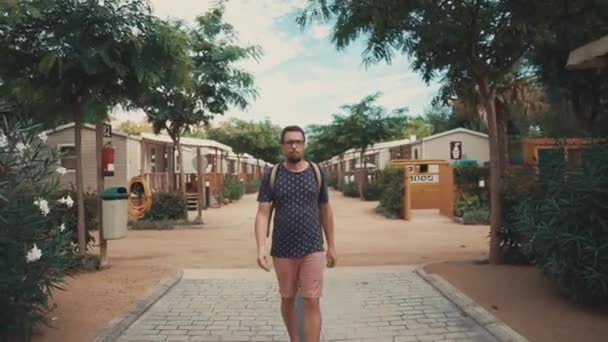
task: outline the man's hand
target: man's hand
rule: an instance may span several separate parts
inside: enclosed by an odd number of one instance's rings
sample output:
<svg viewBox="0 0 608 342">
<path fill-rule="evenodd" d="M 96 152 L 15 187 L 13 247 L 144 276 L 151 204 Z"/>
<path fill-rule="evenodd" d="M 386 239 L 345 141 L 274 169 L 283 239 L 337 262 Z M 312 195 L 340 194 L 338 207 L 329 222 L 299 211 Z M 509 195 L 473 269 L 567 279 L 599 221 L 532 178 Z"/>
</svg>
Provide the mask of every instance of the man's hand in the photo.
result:
<svg viewBox="0 0 608 342">
<path fill-rule="evenodd" d="M 257 261 L 259 267 L 267 271 L 268 273 L 270 270 L 270 264 L 269 257 L 263 249 L 262 251 L 258 252 L 258 256 Z"/>
<path fill-rule="evenodd" d="M 329 247 L 327 250 L 327 267 L 329 268 L 333 268 L 336 266 L 337 262 L 337 256 L 335 247 Z"/>
</svg>

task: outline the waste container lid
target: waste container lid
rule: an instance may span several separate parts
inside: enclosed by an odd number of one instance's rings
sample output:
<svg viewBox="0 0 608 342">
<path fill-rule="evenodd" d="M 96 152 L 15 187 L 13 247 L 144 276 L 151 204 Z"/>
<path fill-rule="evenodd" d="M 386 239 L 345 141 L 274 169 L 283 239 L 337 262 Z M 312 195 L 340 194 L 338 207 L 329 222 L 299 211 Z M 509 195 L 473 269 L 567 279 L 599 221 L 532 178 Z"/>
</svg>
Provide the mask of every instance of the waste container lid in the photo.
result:
<svg viewBox="0 0 608 342">
<path fill-rule="evenodd" d="M 102 192 L 101 198 L 104 200 L 115 200 L 128 199 L 128 193 L 126 188 L 124 187 L 113 187 L 107 189 Z"/>
</svg>

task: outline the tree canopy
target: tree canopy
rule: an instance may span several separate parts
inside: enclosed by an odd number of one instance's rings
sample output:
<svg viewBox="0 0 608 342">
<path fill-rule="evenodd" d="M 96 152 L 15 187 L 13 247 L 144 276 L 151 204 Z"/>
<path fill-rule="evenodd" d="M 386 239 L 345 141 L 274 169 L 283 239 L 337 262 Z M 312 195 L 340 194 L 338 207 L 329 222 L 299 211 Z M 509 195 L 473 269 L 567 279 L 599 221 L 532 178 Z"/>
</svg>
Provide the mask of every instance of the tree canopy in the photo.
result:
<svg viewBox="0 0 608 342">
<path fill-rule="evenodd" d="M 506 123 L 504 115 L 497 113 L 495 105 L 498 88 L 513 71 L 526 53 L 546 35 L 552 1 L 545 2 L 480 0 L 472 1 L 413 1 L 381 0 L 365 2 L 352 0 L 309 0 L 309 5 L 296 20 L 300 25 L 305 26 L 312 20 L 334 23 L 331 39 L 338 49 L 343 49 L 363 35 L 366 40 L 366 47 L 363 53 L 364 62 L 368 65 L 383 61 L 390 63 L 396 53 L 404 53 L 411 57 L 412 68 L 420 73 L 426 82 L 440 78 L 443 85 L 439 97 L 445 102 L 466 97 L 475 92 L 479 94 L 487 119 L 490 138 L 491 170 L 491 207 L 490 262 L 499 263 L 500 251 L 498 236 L 502 218 L 500 198 L 503 191 L 504 165 L 506 161 Z"/>
</svg>

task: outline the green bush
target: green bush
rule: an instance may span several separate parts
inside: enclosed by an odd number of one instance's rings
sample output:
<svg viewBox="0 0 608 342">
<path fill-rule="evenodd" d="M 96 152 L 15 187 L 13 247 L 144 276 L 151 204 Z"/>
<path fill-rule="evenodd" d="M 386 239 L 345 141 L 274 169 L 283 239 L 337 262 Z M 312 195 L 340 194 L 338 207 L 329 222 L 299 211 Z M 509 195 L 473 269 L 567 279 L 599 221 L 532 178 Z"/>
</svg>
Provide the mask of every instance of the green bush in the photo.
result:
<svg viewBox="0 0 608 342">
<path fill-rule="evenodd" d="M 556 165 L 551 177 L 544 178 L 540 184 L 540 189 L 529 194 L 514 210 L 513 219 L 514 226 L 518 227 L 524 236 L 523 247 L 525 253 L 566 296 L 580 302 L 604 305 L 608 303 L 608 146 L 593 146 L 583 154 L 583 166 L 575 168 L 567 166 L 563 163 Z"/>
<path fill-rule="evenodd" d="M 66 211 L 57 213 L 51 211 L 51 216 L 61 215 L 67 230 L 71 232 L 72 241 L 74 244 L 74 251 L 78 252 L 78 233 L 77 229 L 78 217 L 78 208 L 76 190 L 72 188 L 73 189 L 59 191 L 60 197 L 66 199 L 66 201 L 74 203 L 69 207 L 66 207 Z M 87 250 L 90 250 L 95 241 L 95 239 L 91 231 L 97 230 L 99 229 L 97 200 L 97 194 L 90 192 L 84 192 L 85 216 L 85 238 Z M 59 218 L 55 218 L 57 221 Z"/>
<path fill-rule="evenodd" d="M 232 176 L 228 176 L 224 181 L 223 196 L 231 201 L 236 201 L 242 198 L 243 194 L 243 185 L 237 177 Z"/>
<path fill-rule="evenodd" d="M 483 207 L 479 198 L 476 194 L 472 194 L 460 193 L 456 201 L 455 208 L 455 216 L 459 217 L 463 217 L 465 213 L 477 210 Z"/>
<path fill-rule="evenodd" d="M 29 341 L 34 327 L 41 324 L 50 324 L 47 316 L 53 307 L 50 300 L 54 290 L 63 288 L 66 274 L 78 263 L 71 246 L 71 233 L 66 226 L 67 209 L 70 204 L 60 203 L 61 196 L 57 163 L 59 154 L 43 143 L 45 137 L 37 137 L 37 129 L 31 125 L 7 116 L 0 124 L 0 221 L 0 325 L 0 341 Z"/>
<path fill-rule="evenodd" d="M 522 246 L 526 238 L 522 231 L 518 226 L 515 208 L 526 198 L 531 194 L 542 192 L 537 183 L 538 177 L 534 169 L 528 166 L 517 166 L 510 169 L 505 178 L 505 193 L 502 199 L 503 223 L 498 233 L 498 237 L 503 261 L 510 264 L 530 264 L 528 257 L 523 253 Z"/>
<path fill-rule="evenodd" d="M 404 198 L 404 168 L 386 168 L 384 171 L 379 183 L 381 195 L 380 196 L 380 204 L 376 211 L 389 218 L 403 218 Z"/>
<path fill-rule="evenodd" d="M 484 225 L 489 224 L 489 212 L 487 208 L 477 208 L 469 211 L 465 211 L 462 217 L 463 221 L 465 225 Z"/>
<path fill-rule="evenodd" d="M 169 193 L 159 192 L 152 195 L 152 205 L 145 219 L 154 221 L 175 220 L 187 219 L 187 200 L 181 195 L 177 193 Z"/>
<path fill-rule="evenodd" d="M 339 181 L 337 177 L 333 176 L 329 176 L 328 179 L 328 186 L 329 188 L 333 188 L 337 190 L 339 185 Z"/>
<path fill-rule="evenodd" d="M 351 183 L 347 183 L 343 184 L 342 189 L 343 194 L 347 197 L 358 198 L 359 196 L 359 192 L 357 184 L 354 182 L 349 182 Z"/>
<path fill-rule="evenodd" d="M 246 188 L 245 193 L 248 194 L 253 194 L 259 192 L 260 182 L 259 180 L 251 180 L 246 183 Z"/>
<path fill-rule="evenodd" d="M 364 199 L 367 201 L 377 201 L 380 199 L 381 195 L 381 190 L 379 185 L 377 184 L 366 184 L 364 187 L 363 191 Z"/>
<path fill-rule="evenodd" d="M 129 222 L 130 229 L 137 230 L 172 230 L 179 226 L 189 226 L 200 225 L 200 222 L 184 220 L 165 220 L 155 221 L 144 219 L 145 220 L 133 221 Z"/>
</svg>

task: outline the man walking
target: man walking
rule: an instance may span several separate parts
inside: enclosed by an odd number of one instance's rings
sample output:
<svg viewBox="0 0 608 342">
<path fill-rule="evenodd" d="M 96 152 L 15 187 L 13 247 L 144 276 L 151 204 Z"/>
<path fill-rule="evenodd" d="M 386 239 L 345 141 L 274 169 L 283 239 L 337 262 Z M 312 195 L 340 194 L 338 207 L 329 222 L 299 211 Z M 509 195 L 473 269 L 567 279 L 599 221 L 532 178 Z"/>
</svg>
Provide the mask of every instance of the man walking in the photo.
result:
<svg viewBox="0 0 608 342">
<path fill-rule="evenodd" d="M 305 134 L 301 127 L 288 125 L 281 133 L 281 151 L 286 159 L 263 176 L 258 197 L 258 208 L 255 224 L 255 231 L 258 254 L 257 265 L 270 272 L 270 256 L 272 256 L 281 298 L 281 311 L 291 342 L 300 342 L 297 332 L 297 319 L 295 307 L 295 297 L 298 287 L 304 300 L 305 318 L 305 331 L 308 342 L 316 342 L 320 340 L 321 323 L 320 300 L 323 288 L 323 275 L 325 266 L 333 268 L 337 261 L 334 237 L 333 216 L 329 201 L 327 181 L 325 175 L 319 171 L 318 165 L 303 160 L 305 148 Z M 271 252 L 269 257 L 266 248 L 266 241 L 270 227 L 269 222 L 273 209 L 275 213 Z M 327 251 L 324 247 L 323 231 L 327 241 Z"/>
</svg>

